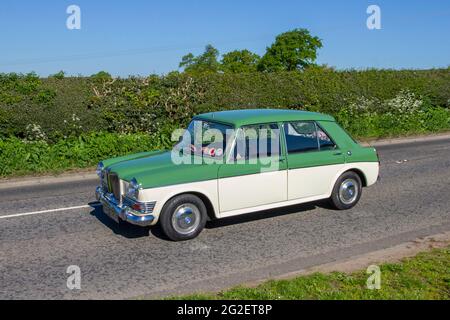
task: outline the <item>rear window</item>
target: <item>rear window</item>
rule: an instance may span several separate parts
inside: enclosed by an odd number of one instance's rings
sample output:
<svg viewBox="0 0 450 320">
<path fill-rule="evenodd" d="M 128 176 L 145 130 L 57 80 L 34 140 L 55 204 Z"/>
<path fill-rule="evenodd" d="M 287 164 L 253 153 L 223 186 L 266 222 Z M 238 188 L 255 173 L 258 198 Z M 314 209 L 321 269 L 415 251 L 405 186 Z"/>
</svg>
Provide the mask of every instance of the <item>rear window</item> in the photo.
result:
<svg viewBox="0 0 450 320">
<path fill-rule="evenodd" d="M 332 139 L 329 136 L 319 125 L 315 125 L 317 126 L 317 132 L 320 150 L 322 151 L 327 150 L 332 150 L 336 148 L 336 146 Z"/>
<path fill-rule="evenodd" d="M 300 121 L 298 122 L 290 122 L 284 124 L 284 128 L 286 139 L 287 150 L 289 154 L 295 153 L 311 151 L 319 151 L 319 146 L 317 136 L 316 127 L 314 122 L 306 121 Z"/>
<path fill-rule="evenodd" d="M 334 142 L 321 126 L 313 121 L 299 121 L 295 122 L 289 122 L 284 124 L 284 129 L 285 133 L 287 150 L 289 154 L 296 153 L 314 151 L 321 151 L 332 150 L 336 148 L 336 144 Z"/>
</svg>

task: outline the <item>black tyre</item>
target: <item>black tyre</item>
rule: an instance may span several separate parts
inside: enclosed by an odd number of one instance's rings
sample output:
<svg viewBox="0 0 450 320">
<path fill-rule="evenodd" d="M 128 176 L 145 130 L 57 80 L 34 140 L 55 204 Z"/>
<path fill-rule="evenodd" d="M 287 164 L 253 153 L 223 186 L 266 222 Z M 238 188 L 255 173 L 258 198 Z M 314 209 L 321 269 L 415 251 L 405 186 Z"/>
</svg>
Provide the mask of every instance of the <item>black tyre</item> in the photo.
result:
<svg viewBox="0 0 450 320">
<path fill-rule="evenodd" d="M 362 183 L 360 178 L 358 174 L 352 171 L 348 171 L 341 175 L 338 179 L 333 189 L 331 197 L 331 201 L 334 207 L 339 210 L 346 210 L 351 208 L 355 206 L 358 202 L 361 196 L 362 192 Z"/>
<path fill-rule="evenodd" d="M 159 219 L 162 230 L 168 238 L 174 241 L 181 241 L 195 238 L 203 229 L 206 223 L 207 217 L 207 210 L 202 200 L 196 196 L 191 194 L 183 194 L 185 195 L 180 195 L 173 198 L 166 203 L 163 208 Z"/>
</svg>

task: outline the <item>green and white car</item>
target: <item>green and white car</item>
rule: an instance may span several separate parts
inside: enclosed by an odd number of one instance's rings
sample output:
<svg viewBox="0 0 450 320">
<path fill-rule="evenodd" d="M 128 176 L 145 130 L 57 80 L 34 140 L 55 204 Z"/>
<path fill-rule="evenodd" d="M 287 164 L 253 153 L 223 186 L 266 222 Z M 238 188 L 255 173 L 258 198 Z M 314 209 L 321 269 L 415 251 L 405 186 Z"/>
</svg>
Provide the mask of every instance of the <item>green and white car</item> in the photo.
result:
<svg viewBox="0 0 450 320">
<path fill-rule="evenodd" d="M 196 237 L 203 229 L 207 220 L 218 219 L 248 213 L 324 199 L 329 199 L 336 209 L 351 209 L 360 199 L 363 187 L 371 186 L 377 181 L 379 174 L 379 161 L 376 149 L 359 145 L 338 125 L 333 117 L 318 113 L 290 110 L 248 109 L 208 113 L 195 116 L 173 149 L 169 151 L 146 152 L 105 160 L 99 163 L 97 171 L 102 183 L 96 190 L 96 197 L 103 205 L 103 212 L 116 221 L 122 220 L 136 225 L 145 226 L 155 225 L 159 222 L 164 233 L 172 240 L 184 240 Z"/>
</svg>

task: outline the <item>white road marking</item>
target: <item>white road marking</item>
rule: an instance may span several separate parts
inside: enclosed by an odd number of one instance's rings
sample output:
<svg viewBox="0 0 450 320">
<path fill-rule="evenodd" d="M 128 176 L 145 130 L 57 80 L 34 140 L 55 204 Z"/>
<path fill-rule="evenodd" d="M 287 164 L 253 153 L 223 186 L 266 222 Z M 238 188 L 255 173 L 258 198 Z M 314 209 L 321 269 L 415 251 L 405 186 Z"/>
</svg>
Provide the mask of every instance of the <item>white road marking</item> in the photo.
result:
<svg viewBox="0 0 450 320">
<path fill-rule="evenodd" d="M 93 207 L 89 205 L 81 205 L 83 206 L 78 206 L 62 208 L 45 210 L 31 212 L 14 214 L 8 215 L 0 216 L 0 219 L 12 218 L 24 216 L 34 215 L 46 213 L 57 212 L 64 211 L 81 209 Z"/>
</svg>

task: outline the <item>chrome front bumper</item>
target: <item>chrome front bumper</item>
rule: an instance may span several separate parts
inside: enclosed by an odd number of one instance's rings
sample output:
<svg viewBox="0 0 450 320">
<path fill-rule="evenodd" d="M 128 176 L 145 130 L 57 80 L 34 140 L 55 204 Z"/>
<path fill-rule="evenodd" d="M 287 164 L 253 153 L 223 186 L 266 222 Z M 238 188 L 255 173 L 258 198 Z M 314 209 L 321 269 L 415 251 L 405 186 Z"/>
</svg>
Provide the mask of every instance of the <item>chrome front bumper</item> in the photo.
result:
<svg viewBox="0 0 450 320">
<path fill-rule="evenodd" d="M 142 226 L 149 226 L 153 224 L 155 218 L 152 214 L 143 215 L 136 213 L 130 208 L 126 206 L 120 205 L 112 195 L 105 193 L 102 187 L 98 186 L 96 189 L 96 197 L 98 201 L 102 204 L 103 208 L 103 212 L 112 219 L 117 222 L 119 222 L 119 219 L 130 223 L 135 225 Z"/>
</svg>

